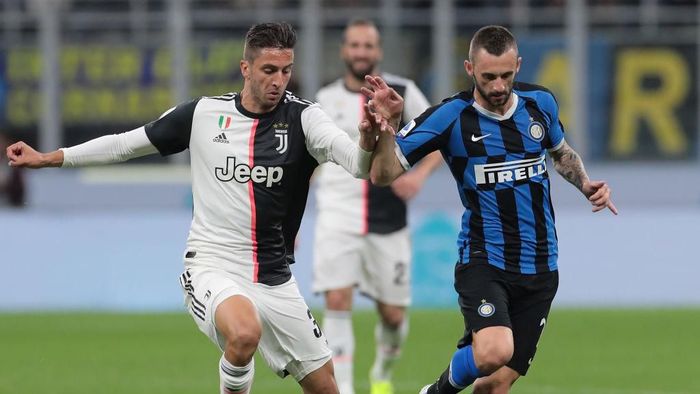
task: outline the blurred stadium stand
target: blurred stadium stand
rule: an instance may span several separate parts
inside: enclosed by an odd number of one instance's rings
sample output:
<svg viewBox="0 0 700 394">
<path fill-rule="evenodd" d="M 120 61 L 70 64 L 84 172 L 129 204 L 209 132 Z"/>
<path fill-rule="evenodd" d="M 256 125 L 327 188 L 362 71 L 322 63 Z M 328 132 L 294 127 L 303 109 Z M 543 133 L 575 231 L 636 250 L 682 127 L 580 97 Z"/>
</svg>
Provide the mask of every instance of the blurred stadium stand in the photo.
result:
<svg viewBox="0 0 700 394">
<path fill-rule="evenodd" d="M 318 87 L 342 74 L 343 66 L 337 57 L 341 32 L 349 16 L 375 18 L 383 32 L 385 54 L 384 69 L 414 78 L 434 102 L 469 87 L 462 65 L 471 33 L 487 23 L 509 26 L 518 36 L 523 63 L 519 80 L 545 85 L 557 95 L 568 140 L 584 157 L 592 177 L 610 181 L 621 216 L 591 215 L 582 197 L 555 174 L 553 195 L 560 225 L 562 280 L 559 300 L 566 304 L 622 304 L 641 305 L 700 304 L 700 296 L 690 279 L 700 274 L 692 246 L 700 231 L 700 147 L 698 114 L 700 110 L 700 7 L 691 0 L 507 0 L 475 1 L 361 0 L 0 0 L 0 131 L 48 150 L 140 126 L 179 102 L 201 95 L 215 95 L 241 88 L 239 65 L 243 36 L 250 25 L 272 19 L 292 22 L 300 33 L 294 79 L 303 97 L 312 98 Z M 186 153 L 173 159 L 145 158 L 123 166 L 75 170 L 26 172 L 28 209 L 23 212 L 0 210 L 0 247 L 11 252 L 0 258 L 17 280 L 0 291 L 0 309 L 85 307 L 126 309 L 178 307 L 177 277 L 191 206 Z M 460 211 L 450 174 L 444 167 L 412 205 L 418 272 L 423 279 L 439 269 L 441 276 L 417 284 L 416 302 L 428 306 L 451 306 L 450 278 L 450 255 Z M 296 274 L 302 284 L 309 276 L 314 202 L 311 198 L 302 232 Z M 81 283 L 63 299 L 55 294 L 65 290 L 47 264 L 55 264 L 76 274 Z M 128 297 L 118 285 L 131 281 L 131 286 L 150 284 L 152 297 Z M 32 298 L 20 289 L 30 280 L 45 290 Z M 148 280 L 131 278 L 132 268 L 147 266 Z M 597 280 L 601 291 L 590 291 L 591 281 Z M 100 276 L 104 266 L 111 278 Z"/>
</svg>

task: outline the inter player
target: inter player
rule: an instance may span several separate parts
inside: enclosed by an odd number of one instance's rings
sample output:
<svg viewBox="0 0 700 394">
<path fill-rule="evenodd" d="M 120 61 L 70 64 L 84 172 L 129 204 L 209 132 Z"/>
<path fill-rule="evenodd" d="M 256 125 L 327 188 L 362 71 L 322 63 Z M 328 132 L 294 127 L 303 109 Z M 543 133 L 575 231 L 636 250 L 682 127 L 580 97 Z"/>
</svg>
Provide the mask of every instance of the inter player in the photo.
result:
<svg viewBox="0 0 700 394">
<path fill-rule="evenodd" d="M 334 355 L 333 361 L 340 394 L 353 394 L 353 363 L 355 343 L 351 317 L 354 286 L 375 301 L 380 320 L 375 328 L 376 355 L 370 374 L 370 394 L 388 394 L 392 392 L 391 372 L 408 332 L 408 323 L 405 311 L 410 302 L 411 245 L 406 216 L 406 202 L 419 191 L 426 178 L 442 162 L 439 153 L 435 152 L 387 187 L 378 187 L 363 179 L 355 179 L 339 166 L 330 163 L 320 166 L 314 179 L 317 184 L 318 217 L 315 232 L 313 290 L 324 293 L 326 306 L 322 326 Z M 344 31 L 340 54 L 346 66 L 345 76 L 324 87 L 317 94 L 317 101 L 338 125 L 354 140 L 360 138 L 357 129 L 367 98 L 359 91 L 365 84 L 365 75 L 379 75 L 405 99 L 402 121 L 406 123 L 423 112 L 430 105 L 413 81 L 379 71 L 382 54 L 379 31 L 372 21 L 363 18 L 350 21 Z"/>
<path fill-rule="evenodd" d="M 190 149 L 194 213 L 184 257 L 185 270 L 180 279 L 188 310 L 198 327 L 223 351 L 219 369 L 221 394 L 248 393 L 254 376 L 253 355 L 258 348 L 269 366 L 280 376 L 293 375 L 306 393 L 337 393 L 330 353 L 325 338 L 300 294 L 289 265 L 294 262 L 293 245 L 307 199 L 309 179 L 317 163 L 333 161 L 356 176 L 367 176 L 376 135 L 360 134 L 358 145 L 324 113 L 319 105 L 298 98 L 286 90 L 292 71 L 296 33 L 287 23 L 267 23 L 252 26 L 245 38 L 244 58 L 239 64 L 245 82 L 241 92 L 215 97 L 204 97 L 179 105 L 147 125 L 125 133 L 101 137 L 76 146 L 42 154 L 21 142 L 7 148 L 11 167 L 71 167 L 117 162 L 154 153 L 167 155 Z"/>
<path fill-rule="evenodd" d="M 488 26 L 477 31 L 472 40 L 465 68 L 474 85 L 474 90 L 460 93 L 431 108 L 394 136 L 385 120 L 380 119 L 382 131 L 372 164 L 371 177 L 373 182 L 387 184 L 429 152 L 440 149 L 454 175 L 465 210 L 457 243 L 455 285 L 465 323 L 465 333 L 447 368 L 434 384 L 424 387 L 420 393 L 457 393 L 473 383 L 473 393 L 508 393 L 512 384 L 521 376 L 526 374 L 532 361 L 558 285 L 557 262 L 557 241 L 545 155 L 548 151 L 555 169 L 586 196 L 596 212 L 607 208 L 617 214 L 606 182 L 589 180 L 580 157 L 565 141 L 557 104 L 551 92 L 542 87 L 513 81 L 521 64 L 515 37 L 501 26 Z M 391 124 L 397 124 L 401 98 L 393 92 L 392 106 L 373 102 L 387 95 L 388 89 L 381 80 L 370 79 L 375 92 L 367 92 L 378 115 L 391 118 Z"/>
</svg>

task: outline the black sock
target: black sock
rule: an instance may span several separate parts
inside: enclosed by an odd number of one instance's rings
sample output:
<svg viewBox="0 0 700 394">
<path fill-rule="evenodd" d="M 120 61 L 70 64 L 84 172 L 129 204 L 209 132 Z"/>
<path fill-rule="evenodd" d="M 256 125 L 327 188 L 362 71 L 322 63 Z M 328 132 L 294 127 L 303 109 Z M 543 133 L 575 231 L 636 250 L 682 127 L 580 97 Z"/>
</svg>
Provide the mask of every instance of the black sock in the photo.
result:
<svg viewBox="0 0 700 394">
<path fill-rule="evenodd" d="M 432 385 L 430 387 L 427 392 L 429 394 L 455 394 L 460 392 L 461 390 L 454 387 L 450 384 L 449 380 L 450 366 L 448 365 L 447 369 L 443 372 L 436 382 Z"/>
</svg>

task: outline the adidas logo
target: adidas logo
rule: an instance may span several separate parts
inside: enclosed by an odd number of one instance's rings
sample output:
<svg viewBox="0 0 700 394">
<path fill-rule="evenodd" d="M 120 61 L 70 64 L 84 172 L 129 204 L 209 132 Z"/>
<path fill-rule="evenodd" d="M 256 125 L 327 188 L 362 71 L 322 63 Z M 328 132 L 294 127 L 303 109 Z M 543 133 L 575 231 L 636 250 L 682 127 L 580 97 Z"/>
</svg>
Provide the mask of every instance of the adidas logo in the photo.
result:
<svg viewBox="0 0 700 394">
<path fill-rule="evenodd" d="M 213 139 L 213 142 L 222 143 L 226 143 L 226 144 L 230 143 L 227 139 L 224 132 L 219 135 L 217 136 Z"/>
</svg>

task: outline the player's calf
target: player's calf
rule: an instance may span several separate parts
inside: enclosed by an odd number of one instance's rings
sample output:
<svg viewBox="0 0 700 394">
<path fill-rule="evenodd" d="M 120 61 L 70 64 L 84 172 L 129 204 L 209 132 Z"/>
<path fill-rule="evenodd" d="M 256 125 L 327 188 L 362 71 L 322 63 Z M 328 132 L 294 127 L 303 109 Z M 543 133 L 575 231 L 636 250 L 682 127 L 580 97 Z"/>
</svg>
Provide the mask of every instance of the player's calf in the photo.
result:
<svg viewBox="0 0 700 394">
<path fill-rule="evenodd" d="M 507 367 L 502 367 L 497 371 L 488 376 L 477 379 L 474 383 L 473 388 L 473 394 L 508 394 L 512 385 L 520 377 L 519 373 L 512 369 Z"/>
</svg>

